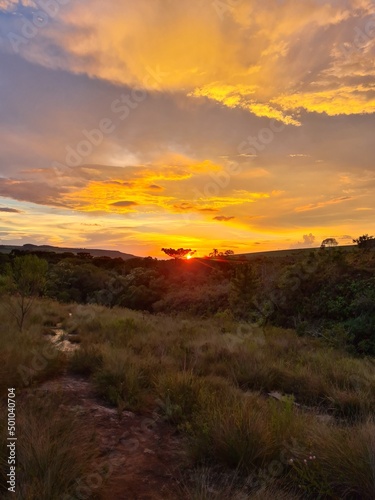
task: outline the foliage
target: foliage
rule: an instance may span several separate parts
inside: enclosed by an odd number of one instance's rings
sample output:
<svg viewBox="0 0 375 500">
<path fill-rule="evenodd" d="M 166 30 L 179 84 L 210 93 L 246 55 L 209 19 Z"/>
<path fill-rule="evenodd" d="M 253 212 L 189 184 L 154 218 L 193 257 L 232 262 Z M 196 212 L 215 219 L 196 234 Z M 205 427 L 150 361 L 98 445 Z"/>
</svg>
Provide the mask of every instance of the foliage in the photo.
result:
<svg viewBox="0 0 375 500">
<path fill-rule="evenodd" d="M 321 248 L 330 247 L 334 247 L 338 246 L 338 243 L 336 239 L 334 238 L 328 238 L 322 241 Z"/>
<path fill-rule="evenodd" d="M 256 306 L 254 305 L 258 283 L 258 279 L 255 272 L 254 267 L 249 264 L 241 264 L 235 268 L 231 282 L 230 303 L 231 308 L 235 315 L 245 319 L 249 319 Z"/>
<path fill-rule="evenodd" d="M 178 432 L 175 437 L 181 440 L 181 453 L 189 452 L 189 469 L 195 471 L 203 466 L 220 472 L 221 481 L 209 480 L 210 498 L 224 498 L 215 494 L 221 484 L 230 498 L 281 498 L 370 499 L 374 488 L 374 425 L 372 417 L 375 400 L 375 364 L 370 360 L 353 356 L 327 345 L 326 340 L 298 336 L 293 330 L 239 323 L 227 312 L 209 318 L 147 314 L 118 307 L 110 309 L 100 305 L 60 304 L 37 299 L 33 316 L 27 321 L 36 328 L 35 336 L 23 335 L 30 343 L 19 343 L 12 333 L 2 335 L 1 356 L 11 348 L 20 352 L 13 364 L 33 356 L 35 345 L 46 343 L 38 328 L 59 321 L 67 331 L 77 330 L 82 340 L 81 347 L 69 361 L 68 370 L 90 375 L 100 395 L 119 409 L 119 416 L 125 408 L 142 413 L 165 430 L 162 420 L 167 420 Z M 87 414 L 82 422 L 49 394 L 50 400 L 46 406 L 41 390 L 31 407 L 26 404 L 31 390 L 21 400 L 18 433 L 26 438 L 20 441 L 18 478 L 22 483 L 20 498 L 59 498 L 64 494 L 74 494 L 74 485 L 90 466 L 93 445 Z M 350 280 L 344 288 L 356 295 L 358 289 Z M 127 417 L 113 425 L 131 425 L 133 421 Z M 2 323 L 11 326 L 11 317 L 3 312 Z M 14 372 L 15 364 L 6 366 L 7 375 Z M 209 492 L 203 484 L 197 494 Z M 370 312 L 368 303 L 357 306 Z M 4 479 L 3 466 L 0 477 Z"/>
<path fill-rule="evenodd" d="M 46 275 L 48 267 L 47 262 L 33 255 L 17 257 L 7 266 L 7 272 L 3 284 L 3 291 L 12 296 L 14 300 L 4 302 L 6 306 L 13 314 L 16 320 L 19 330 L 22 331 L 24 326 L 25 320 L 31 310 L 36 297 L 40 296 L 44 290 L 46 283 Z"/>
<path fill-rule="evenodd" d="M 214 248 L 210 259 L 193 258 L 189 263 L 183 258 L 161 261 L 151 258 L 136 258 L 128 260 L 66 255 L 54 255 L 50 257 L 45 292 L 47 296 L 66 303 L 99 304 L 110 307 L 119 306 L 143 311 L 163 313 L 180 313 L 202 317 L 219 314 L 229 311 L 234 318 L 263 325 L 269 324 L 289 328 L 296 328 L 300 334 L 325 337 L 330 345 L 340 345 L 349 351 L 364 355 L 374 355 L 375 333 L 373 327 L 375 320 L 375 254 L 371 252 L 359 252 L 350 247 L 332 248 L 327 252 L 319 250 L 300 250 L 291 254 L 285 253 L 266 254 L 242 260 L 231 258 L 230 251 L 222 252 Z M 2 260 L 3 273 L 0 278 L 5 290 L 11 280 L 4 270 L 13 267 L 21 255 L 10 255 Z M 338 336 L 338 343 L 334 339 L 336 331 Z"/>
<path fill-rule="evenodd" d="M 227 258 L 234 255 L 234 251 L 230 250 L 220 251 L 216 249 L 213 249 L 213 250 L 209 255 L 208 257 L 212 259 Z"/>
<path fill-rule="evenodd" d="M 353 243 L 356 243 L 360 249 L 366 249 L 373 248 L 375 245 L 375 238 L 372 236 L 367 235 L 369 234 L 365 234 L 356 239 L 353 239 Z"/>
</svg>

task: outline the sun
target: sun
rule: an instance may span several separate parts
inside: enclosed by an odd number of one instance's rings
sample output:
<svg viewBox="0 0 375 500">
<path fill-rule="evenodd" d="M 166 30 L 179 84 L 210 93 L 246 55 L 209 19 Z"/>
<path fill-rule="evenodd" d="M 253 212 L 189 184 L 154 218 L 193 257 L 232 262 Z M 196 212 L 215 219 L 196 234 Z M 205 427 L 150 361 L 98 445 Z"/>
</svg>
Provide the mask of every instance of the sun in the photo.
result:
<svg viewBox="0 0 375 500">
<path fill-rule="evenodd" d="M 187 255 L 186 259 L 188 260 L 192 259 L 192 255 Z"/>
</svg>

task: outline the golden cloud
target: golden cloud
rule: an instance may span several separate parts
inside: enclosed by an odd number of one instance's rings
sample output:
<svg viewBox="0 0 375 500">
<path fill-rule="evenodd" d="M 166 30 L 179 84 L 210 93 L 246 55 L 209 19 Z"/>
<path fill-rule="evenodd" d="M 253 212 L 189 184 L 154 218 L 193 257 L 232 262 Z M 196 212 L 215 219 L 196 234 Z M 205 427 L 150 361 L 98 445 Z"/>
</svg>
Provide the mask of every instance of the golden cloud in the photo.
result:
<svg viewBox="0 0 375 500">
<path fill-rule="evenodd" d="M 229 3 L 221 14 L 215 10 L 215 2 L 162 0 L 147 0 L 110 2 L 111 7 L 98 0 L 92 0 L 89 10 L 85 4 L 72 3 L 61 9 L 59 26 L 47 27 L 42 35 L 63 50 L 64 57 L 51 56 L 43 49 L 49 45 L 32 44 L 23 55 L 39 64 L 66 69 L 113 82 L 147 89 L 152 91 L 181 92 L 194 98 L 206 97 L 230 108 L 240 108 L 260 117 L 266 117 L 296 126 L 300 124 L 298 109 L 329 114 L 358 114 L 375 112 L 370 84 L 367 88 L 364 82 L 356 86 L 349 85 L 350 73 L 340 71 L 347 63 L 339 47 L 353 43 L 355 26 L 361 26 L 375 10 L 373 1 L 355 0 L 351 2 L 318 2 L 314 0 L 276 2 L 271 0 Z M 361 50 L 360 75 L 374 75 L 373 57 L 369 51 Z M 320 88 L 330 74 L 335 76 L 326 90 Z"/>
<path fill-rule="evenodd" d="M 345 202 L 353 199 L 352 197 L 346 196 L 334 199 L 316 203 L 312 203 L 307 205 L 295 208 L 296 213 L 297 212 L 304 212 L 318 209 L 323 208 L 329 205 L 337 204 Z"/>
<path fill-rule="evenodd" d="M 347 86 L 339 89 L 321 90 L 299 93 L 287 96 L 283 96 L 272 101 L 286 110 L 297 110 L 303 108 L 310 112 L 325 113 L 331 116 L 340 115 L 363 114 L 371 114 L 375 112 L 375 102 L 374 87 L 371 85 L 360 85 L 358 86 Z"/>
</svg>

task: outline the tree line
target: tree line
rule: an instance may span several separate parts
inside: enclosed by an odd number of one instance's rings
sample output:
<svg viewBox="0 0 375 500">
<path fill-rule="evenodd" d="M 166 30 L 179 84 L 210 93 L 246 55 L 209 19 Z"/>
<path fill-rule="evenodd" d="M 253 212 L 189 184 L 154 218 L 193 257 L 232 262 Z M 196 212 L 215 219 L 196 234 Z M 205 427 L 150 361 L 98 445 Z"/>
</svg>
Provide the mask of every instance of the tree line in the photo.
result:
<svg viewBox="0 0 375 500">
<path fill-rule="evenodd" d="M 256 256 L 248 260 L 235 260 L 232 252 L 214 249 L 205 259 L 193 258 L 187 264 L 186 257 L 193 254 L 191 249 L 177 249 L 177 254 L 169 252 L 172 260 L 158 260 L 150 257 L 125 260 L 102 257 L 94 258 L 89 255 L 73 255 L 46 253 L 0 255 L 0 290 L 2 294 L 1 305 L 12 311 L 20 330 L 24 329 L 25 322 L 37 297 L 47 297 L 68 303 L 99 304 L 111 307 L 123 307 L 155 313 L 184 314 L 206 317 L 215 316 L 262 325 L 271 324 L 295 329 L 302 334 L 321 336 L 338 342 L 358 353 L 375 355 L 375 252 L 367 252 L 373 247 L 364 241 L 373 241 L 372 237 L 359 238 L 358 251 L 334 247 L 329 252 L 318 250 L 301 250 L 294 254 L 266 255 Z"/>
</svg>

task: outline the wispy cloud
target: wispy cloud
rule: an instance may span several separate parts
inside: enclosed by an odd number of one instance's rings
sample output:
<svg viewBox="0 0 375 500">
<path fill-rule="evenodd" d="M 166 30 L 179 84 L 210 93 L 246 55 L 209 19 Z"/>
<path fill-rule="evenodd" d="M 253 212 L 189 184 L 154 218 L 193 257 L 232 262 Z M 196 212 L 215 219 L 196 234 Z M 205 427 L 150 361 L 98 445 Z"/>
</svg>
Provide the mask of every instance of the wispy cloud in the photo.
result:
<svg viewBox="0 0 375 500">
<path fill-rule="evenodd" d="M 373 172 L 375 103 L 374 98 L 375 34 L 367 28 L 375 13 L 373 0 L 328 1 L 254 0 L 235 2 L 220 16 L 211 3 L 200 0 L 140 0 L 67 2 L 56 16 L 15 52 L 7 34 L 22 34 L 23 23 L 40 7 L 30 1 L 0 0 L 0 64 L 2 68 L 0 131 L 0 185 L 2 238 L 11 241 L 29 241 L 109 246 L 137 253 L 157 255 L 164 243 L 186 245 L 206 251 L 214 246 L 247 250 L 256 241 L 263 250 L 310 243 L 300 237 L 314 235 L 317 242 L 328 234 L 357 235 L 357 227 L 374 234 L 375 180 Z M 91 132 L 97 130 L 103 120 L 111 120 L 116 127 L 101 140 L 86 144 Z M 67 160 L 68 152 L 79 150 L 84 153 L 74 169 Z M 113 102 L 121 105 L 124 121 L 113 110 Z M 270 123 L 278 125 L 283 132 L 270 134 Z M 240 144 L 259 144 L 245 152 Z"/>
<path fill-rule="evenodd" d="M 354 198 L 347 196 L 343 197 L 324 201 L 316 203 L 312 203 L 304 206 L 298 207 L 294 210 L 297 212 L 303 212 L 308 211 L 315 210 L 326 207 L 326 206 L 331 205 L 342 203 L 346 201 L 352 200 Z"/>
<path fill-rule="evenodd" d="M 0 212 L 7 213 L 15 213 L 19 214 L 23 212 L 20 210 L 8 207 L 0 207 Z"/>
<path fill-rule="evenodd" d="M 218 217 L 214 217 L 214 220 L 222 222 L 227 222 L 234 219 L 236 217 L 232 216 L 227 217 L 225 216 L 216 216 Z"/>
</svg>

